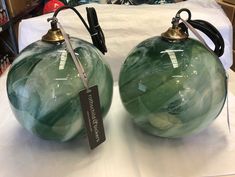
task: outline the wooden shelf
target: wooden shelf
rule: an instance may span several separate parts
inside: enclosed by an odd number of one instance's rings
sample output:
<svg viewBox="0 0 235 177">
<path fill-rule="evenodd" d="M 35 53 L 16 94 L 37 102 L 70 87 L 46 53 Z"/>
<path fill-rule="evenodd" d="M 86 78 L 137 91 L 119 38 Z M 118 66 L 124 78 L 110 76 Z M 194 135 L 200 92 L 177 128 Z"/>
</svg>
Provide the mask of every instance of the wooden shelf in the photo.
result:
<svg viewBox="0 0 235 177">
<path fill-rule="evenodd" d="M 9 21 L 3 25 L 1 25 L 0 40 L 1 43 L 8 49 L 9 53 L 10 53 L 14 56 L 16 56 L 18 53 L 18 47 L 16 38 L 14 33 L 12 20 L 9 14 L 5 0 L 1 0 L 1 4 L 3 9 L 5 9 L 6 13 L 7 19 L 9 19 Z M 7 39 L 6 36 L 2 34 L 4 33 L 5 35 L 7 32 Z"/>
<path fill-rule="evenodd" d="M 224 2 L 235 5 L 235 1 L 233 0 L 224 0 Z"/>
<path fill-rule="evenodd" d="M 26 17 L 40 5 L 36 3 L 35 3 L 33 4 L 32 5 L 32 6 L 27 8 L 24 12 L 19 13 L 17 16 L 13 17 L 12 18 L 13 23 L 16 23 L 21 20 L 25 18 L 28 18 Z"/>
<path fill-rule="evenodd" d="M 20 21 L 21 20 L 25 18 L 32 17 L 31 13 L 38 7 L 40 6 L 40 1 L 38 0 L 30 0 L 24 1 L 20 0 L 0 0 L 3 9 L 5 9 L 7 18 L 10 20 L 6 23 L 2 25 L 0 25 L 0 41 L 1 45 L 0 52 L 4 54 L 6 52 L 10 54 L 12 55 L 10 56 L 15 56 L 18 54 L 18 50 L 17 33 L 17 25 Z"/>
</svg>

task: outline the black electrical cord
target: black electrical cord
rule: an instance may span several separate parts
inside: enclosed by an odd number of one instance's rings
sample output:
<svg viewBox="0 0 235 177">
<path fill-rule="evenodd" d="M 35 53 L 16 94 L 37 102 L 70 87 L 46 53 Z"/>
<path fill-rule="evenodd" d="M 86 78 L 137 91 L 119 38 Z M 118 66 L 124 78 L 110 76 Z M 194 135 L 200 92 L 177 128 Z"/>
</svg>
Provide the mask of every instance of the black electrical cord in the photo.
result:
<svg viewBox="0 0 235 177">
<path fill-rule="evenodd" d="M 193 27 L 198 30 L 202 32 L 209 37 L 209 39 L 213 42 L 215 47 L 213 51 L 218 57 L 222 56 L 224 52 L 224 48 L 225 46 L 223 38 L 219 31 L 210 23 L 206 21 L 202 20 L 191 20 L 191 14 L 190 10 L 184 8 L 180 10 L 179 10 L 176 15 L 176 18 L 178 18 L 180 17 L 180 13 L 185 12 L 189 13 L 188 14 L 188 18 L 186 21 Z M 182 30 L 188 34 L 188 29 L 184 23 L 183 22 L 179 24 L 179 28 L 180 26 Z"/>
<path fill-rule="evenodd" d="M 88 7 L 90 8 L 86 8 L 87 12 L 87 16 L 88 22 L 90 26 L 90 32 L 92 40 L 94 45 L 97 46 L 98 49 L 102 49 L 103 53 L 107 52 L 107 49 L 105 43 L 105 38 L 102 30 L 99 24 L 96 12 L 94 8 Z"/>
<path fill-rule="evenodd" d="M 62 10 L 66 9 L 70 9 L 74 11 L 78 16 L 81 20 L 84 25 L 90 34 L 90 32 L 89 27 L 81 15 L 74 7 L 70 6 L 63 6 L 59 8 L 54 12 L 53 17 L 57 17 L 58 13 Z"/>
<path fill-rule="evenodd" d="M 86 8 L 87 12 L 87 15 L 89 27 L 87 24 L 84 19 L 81 15 L 76 9 L 76 8 L 69 6 L 63 6 L 59 8 L 54 12 L 53 17 L 56 18 L 58 14 L 61 10 L 68 9 L 70 9 L 74 11 L 78 16 L 86 28 L 88 32 L 89 32 L 94 46 L 97 47 L 104 55 L 107 51 L 107 49 L 105 43 L 105 38 L 102 30 L 99 24 L 96 12 L 94 8 L 90 7 L 91 8 Z"/>
</svg>

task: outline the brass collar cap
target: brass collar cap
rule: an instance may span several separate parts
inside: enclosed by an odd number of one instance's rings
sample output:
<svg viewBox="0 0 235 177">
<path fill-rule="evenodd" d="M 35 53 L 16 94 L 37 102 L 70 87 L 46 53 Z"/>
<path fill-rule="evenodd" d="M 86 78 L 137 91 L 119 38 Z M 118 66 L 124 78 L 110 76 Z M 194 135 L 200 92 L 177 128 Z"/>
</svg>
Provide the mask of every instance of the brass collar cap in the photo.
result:
<svg viewBox="0 0 235 177">
<path fill-rule="evenodd" d="M 180 41 L 184 40 L 188 38 L 188 34 L 182 31 L 180 27 L 174 27 L 176 28 L 170 27 L 167 31 L 161 34 L 162 37 L 167 40 L 172 41 Z"/>
<path fill-rule="evenodd" d="M 47 34 L 42 37 L 42 41 L 53 43 L 62 42 L 64 41 L 64 38 L 60 29 L 58 29 L 58 28 L 54 30 L 50 29 L 47 33 Z"/>
</svg>

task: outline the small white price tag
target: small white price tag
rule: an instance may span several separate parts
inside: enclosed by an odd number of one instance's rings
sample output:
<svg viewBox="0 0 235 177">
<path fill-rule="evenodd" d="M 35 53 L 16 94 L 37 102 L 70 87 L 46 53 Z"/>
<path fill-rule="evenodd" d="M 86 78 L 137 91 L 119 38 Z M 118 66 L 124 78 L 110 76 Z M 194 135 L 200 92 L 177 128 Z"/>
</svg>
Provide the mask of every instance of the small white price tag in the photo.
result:
<svg viewBox="0 0 235 177">
<path fill-rule="evenodd" d="M 167 50 L 160 52 L 163 53 L 167 53 L 169 56 L 173 66 L 173 68 L 178 68 L 179 66 L 177 58 L 175 54 L 177 52 L 183 52 L 183 50 Z"/>
<path fill-rule="evenodd" d="M 59 70 L 64 70 L 65 65 L 67 60 L 67 51 L 65 50 L 63 50 L 58 52 L 61 52 L 60 59 Z"/>
</svg>

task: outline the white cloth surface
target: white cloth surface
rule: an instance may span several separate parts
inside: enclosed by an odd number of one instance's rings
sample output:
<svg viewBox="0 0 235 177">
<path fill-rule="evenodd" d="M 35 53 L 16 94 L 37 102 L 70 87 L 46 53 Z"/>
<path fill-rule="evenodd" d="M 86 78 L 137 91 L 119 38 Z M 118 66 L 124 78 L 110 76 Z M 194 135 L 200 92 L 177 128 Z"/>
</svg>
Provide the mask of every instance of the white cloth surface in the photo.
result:
<svg viewBox="0 0 235 177">
<path fill-rule="evenodd" d="M 231 134 L 227 127 L 227 120 L 226 105 L 217 119 L 204 131 L 197 135 L 181 139 L 166 139 L 154 137 L 142 132 L 139 128 L 135 127 L 121 103 L 117 85 L 114 86 L 114 93 L 111 108 L 104 122 L 105 126 L 107 140 L 94 151 L 90 151 L 88 145 L 86 138 L 78 139 L 65 143 L 59 143 L 43 140 L 31 134 L 22 128 L 15 118 L 10 108 L 6 91 L 6 73 L 0 79 L 0 173 L 0 177 L 204 177 L 225 175 L 231 177 L 235 172 L 235 123 L 234 119 L 235 113 L 235 84 L 233 87 L 233 92 L 229 91 L 229 103 L 231 123 Z M 235 77 L 235 73 L 233 73 L 232 82 L 234 84 Z M 229 89 L 232 90 L 231 85 Z"/>
<path fill-rule="evenodd" d="M 208 129 L 195 136 L 173 140 L 154 137 L 143 132 L 133 125 L 127 113 L 124 109 L 120 100 L 117 84 L 115 85 L 112 105 L 108 114 L 105 120 L 106 142 L 93 151 L 90 152 L 86 138 L 78 139 L 65 143 L 59 143 L 43 140 L 32 135 L 22 128 L 15 118 L 10 108 L 6 91 L 6 72 L 0 79 L 0 177 L 121 177 L 194 177 L 202 176 L 204 177 L 235 174 L 235 122 L 233 118 L 235 115 L 235 95 L 234 91 L 235 87 L 230 87 L 229 96 L 230 118 L 232 130 L 230 134 L 227 127 L 226 112 L 226 105 L 219 116 Z M 127 6 L 90 4 L 86 6 L 95 6 L 102 27 L 106 37 L 106 41 L 109 52 L 104 56 L 110 64 L 115 78 L 117 80 L 120 67 L 122 62 L 133 47 L 143 40 L 152 36 L 159 35 L 170 26 L 171 19 L 180 8 L 187 7 L 192 11 L 192 19 L 201 19 L 209 21 L 219 29 L 225 40 L 226 47 L 224 56 L 221 59 L 226 69 L 232 65 L 232 29 L 231 24 L 218 5 L 212 0 L 191 0 L 182 3 L 156 6 L 145 5 L 137 6 Z M 24 20 L 20 23 L 19 36 L 19 43 L 20 49 L 37 40 L 49 30 L 49 24 L 45 20 L 53 14 L 49 14 L 40 17 Z M 59 14 L 58 18 L 66 30 L 70 35 L 90 41 L 89 35 L 75 14 L 72 11 L 66 10 Z M 85 16 L 85 7 L 81 6 L 76 8 Z"/>
<path fill-rule="evenodd" d="M 180 8 L 187 8 L 191 10 L 192 14 L 192 19 L 200 19 L 208 21 L 214 25 L 221 33 L 225 42 L 225 52 L 221 59 L 224 66 L 227 70 L 232 64 L 232 26 L 230 22 L 219 5 L 218 6 L 214 0 L 189 0 L 187 1 L 173 4 L 159 5 L 146 5 L 132 6 L 118 5 L 96 4 L 90 4 L 77 7 L 82 16 L 86 18 L 85 6 L 90 6 L 95 7 L 98 15 L 99 21 L 105 35 L 108 52 L 105 57 L 110 64 L 115 79 L 117 81 L 121 64 L 125 59 L 132 48 L 142 41 L 153 36 L 157 36 L 166 31 L 171 25 L 171 21 L 172 19 Z M 22 21 L 19 26 L 19 49 L 21 50 L 31 43 L 41 39 L 42 36 L 47 32 L 51 25 L 47 22 L 47 18 L 52 17 L 52 14 L 45 15 L 25 20 Z M 91 41 L 90 37 L 80 20 L 72 10 L 65 10 L 59 13 L 58 18 L 68 34 L 72 36 L 84 39 L 88 41 Z M 209 39 L 205 38 L 209 45 L 213 47 L 213 45 Z M 191 33 L 190 37 L 195 37 Z"/>
</svg>

